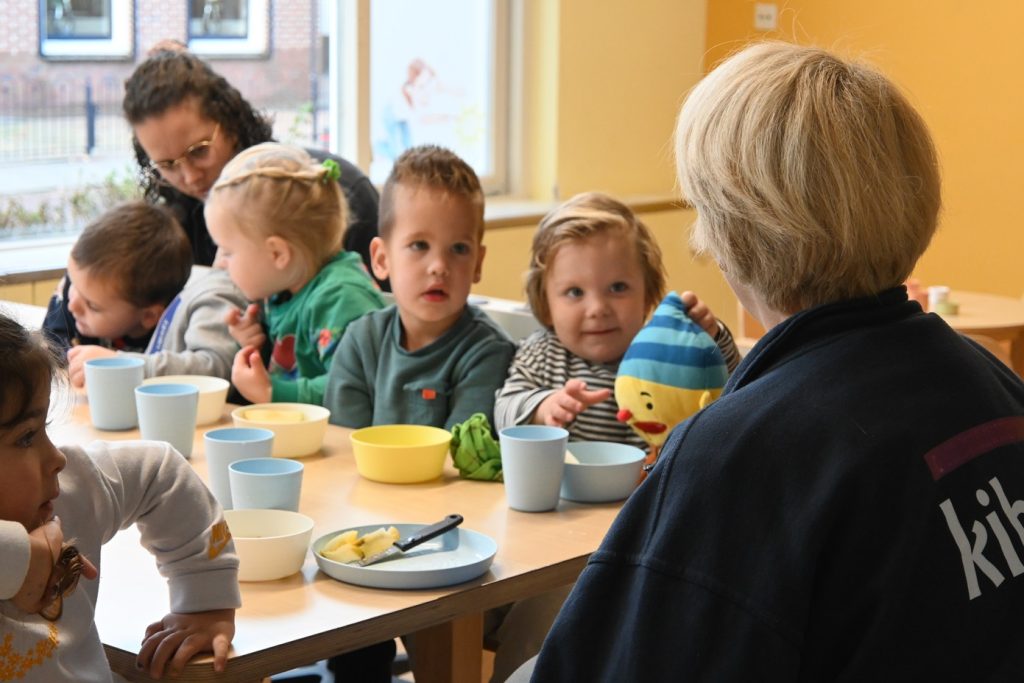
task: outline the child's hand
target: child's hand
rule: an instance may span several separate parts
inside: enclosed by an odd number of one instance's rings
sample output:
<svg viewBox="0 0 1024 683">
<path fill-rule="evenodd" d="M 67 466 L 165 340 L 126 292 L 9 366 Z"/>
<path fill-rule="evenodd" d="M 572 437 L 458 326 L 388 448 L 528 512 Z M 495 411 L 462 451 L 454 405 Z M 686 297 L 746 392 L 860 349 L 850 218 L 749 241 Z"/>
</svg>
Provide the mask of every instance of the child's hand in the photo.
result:
<svg viewBox="0 0 1024 683">
<path fill-rule="evenodd" d="M 260 319 L 260 308 L 258 304 L 250 304 L 244 313 L 237 309 L 231 309 L 225 317 L 225 322 L 228 326 L 229 333 L 241 347 L 252 346 L 260 349 L 266 340 Z"/>
<path fill-rule="evenodd" d="M 68 368 L 69 378 L 73 387 L 77 388 L 81 388 L 85 386 L 85 380 L 84 365 L 86 361 L 98 358 L 112 357 L 116 355 L 116 351 L 95 345 L 72 346 L 68 351 Z"/>
<path fill-rule="evenodd" d="M 696 294 L 690 291 L 686 291 L 682 293 L 681 298 L 686 308 L 686 313 L 690 318 L 714 339 L 719 332 L 719 328 L 717 319 L 708 307 L 698 298 Z"/>
<path fill-rule="evenodd" d="M 160 679 L 168 668 L 171 676 L 178 677 L 185 666 L 195 655 L 206 652 L 212 652 L 214 657 L 214 671 L 224 672 L 231 641 L 235 633 L 234 608 L 187 614 L 173 613 L 166 615 L 163 619 L 148 626 L 137 660 L 137 667 L 148 670 L 150 676 Z"/>
<path fill-rule="evenodd" d="M 544 399 L 534 413 L 533 423 L 561 427 L 572 422 L 585 409 L 608 399 L 612 394 L 611 389 L 587 390 L 585 381 L 573 379 L 566 382 L 563 388 Z"/>
<path fill-rule="evenodd" d="M 258 347 L 246 346 L 236 354 L 232 368 L 231 379 L 232 383 L 243 396 L 252 403 L 265 403 L 270 401 L 272 390 L 270 377 L 263 364 Z"/>
<path fill-rule="evenodd" d="M 21 589 L 10 599 L 17 607 L 27 613 L 38 613 L 54 601 L 49 589 L 55 587 L 56 577 L 53 571 L 64 542 L 64 538 L 59 519 L 55 517 L 29 533 L 30 549 L 30 561 L 29 568 Z M 83 562 L 81 577 L 91 581 L 99 575 L 95 565 L 84 556 L 80 556 Z"/>
</svg>

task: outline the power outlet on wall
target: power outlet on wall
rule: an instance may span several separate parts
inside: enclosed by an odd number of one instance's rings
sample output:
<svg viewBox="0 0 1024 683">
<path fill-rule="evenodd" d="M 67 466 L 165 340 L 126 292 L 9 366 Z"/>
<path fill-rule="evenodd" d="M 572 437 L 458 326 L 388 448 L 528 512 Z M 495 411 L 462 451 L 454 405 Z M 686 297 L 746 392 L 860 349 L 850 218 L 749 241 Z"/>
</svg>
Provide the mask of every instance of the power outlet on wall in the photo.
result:
<svg viewBox="0 0 1024 683">
<path fill-rule="evenodd" d="M 777 29 L 778 11 L 776 3 L 755 3 L 754 8 L 754 26 L 755 30 L 764 31 L 772 31 Z"/>
</svg>

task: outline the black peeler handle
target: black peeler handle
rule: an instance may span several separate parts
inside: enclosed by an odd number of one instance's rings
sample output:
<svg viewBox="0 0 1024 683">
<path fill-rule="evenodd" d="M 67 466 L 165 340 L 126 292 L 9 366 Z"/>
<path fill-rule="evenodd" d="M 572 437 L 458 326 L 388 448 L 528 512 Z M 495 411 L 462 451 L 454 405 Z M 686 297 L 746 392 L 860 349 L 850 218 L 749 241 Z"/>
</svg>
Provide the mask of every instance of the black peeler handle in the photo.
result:
<svg viewBox="0 0 1024 683">
<path fill-rule="evenodd" d="M 415 534 L 407 538 L 398 540 L 393 544 L 405 552 L 418 545 L 436 537 L 459 526 L 464 521 L 462 515 L 458 514 L 452 514 L 447 516 L 442 520 L 418 530 Z"/>
</svg>

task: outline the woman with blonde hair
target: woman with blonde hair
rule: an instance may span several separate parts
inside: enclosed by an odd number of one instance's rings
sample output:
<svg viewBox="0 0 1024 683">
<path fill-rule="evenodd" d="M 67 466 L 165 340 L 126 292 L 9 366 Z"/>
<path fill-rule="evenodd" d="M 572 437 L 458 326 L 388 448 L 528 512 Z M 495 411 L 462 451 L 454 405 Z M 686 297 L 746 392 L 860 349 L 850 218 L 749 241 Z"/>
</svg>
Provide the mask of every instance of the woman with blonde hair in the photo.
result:
<svg viewBox="0 0 1024 683">
<path fill-rule="evenodd" d="M 571 593 L 536 662 L 533 680 L 871 681 L 886 680 L 1019 680 L 1024 672 L 1024 624 L 1018 615 L 1024 592 L 1024 384 L 1001 363 L 908 299 L 903 283 L 935 231 L 941 202 L 936 151 L 921 117 L 888 79 L 872 69 L 843 60 L 823 50 L 768 42 L 746 48 L 717 67 L 690 93 L 679 116 L 676 141 L 679 186 L 698 214 L 691 243 L 717 260 L 738 298 L 769 329 L 732 376 L 720 399 L 675 429 L 650 476 L 632 495 Z"/>
</svg>

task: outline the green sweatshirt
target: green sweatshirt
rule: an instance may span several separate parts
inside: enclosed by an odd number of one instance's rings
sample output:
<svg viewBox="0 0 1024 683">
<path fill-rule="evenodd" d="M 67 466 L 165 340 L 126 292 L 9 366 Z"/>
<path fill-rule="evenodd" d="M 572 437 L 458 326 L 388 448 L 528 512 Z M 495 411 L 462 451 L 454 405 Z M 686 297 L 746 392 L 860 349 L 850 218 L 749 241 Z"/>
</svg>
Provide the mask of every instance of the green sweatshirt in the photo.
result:
<svg viewBox="0 0 1024 683">
<path fill-rule="evenodd" d="M 354 428 L 380 424 L 418 424 L 447 428 L 466 420 L 475 413 L 484 413 L 490 420 L 496 390 L 502 386 L 516 346 L 504 331 L 481 311 L 468 305 L 459 320 L 437 341 L 412 353 L 401 347 L 401 322 L 395 305 L 370 314 L 349 326 L 333 359 L 323 405 L 331 410 L 331 423 Z"/>
<path fill-rule="evenodd" d="M 377 288 L 363 267 L 358 253 L 343 251 L 333 258 L 296 294 L 281 293 L 269 298 L 264 308 L 264 314 L 273 348 L 270 365 L 272 388 L 272 401 L 321 404 L 332 357 L 347 326 L 368 312 L 382 308 L 384 302 Z"/>
</svg>

